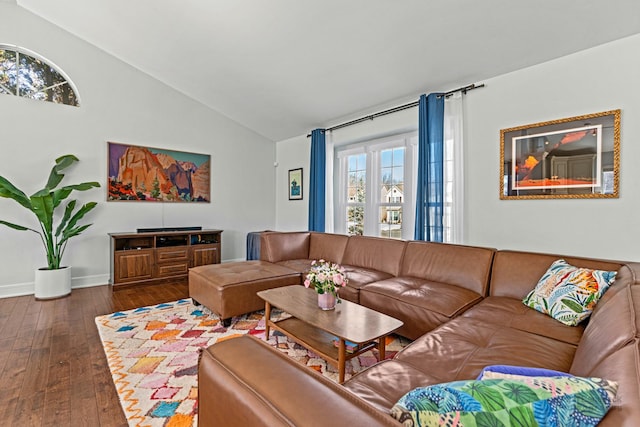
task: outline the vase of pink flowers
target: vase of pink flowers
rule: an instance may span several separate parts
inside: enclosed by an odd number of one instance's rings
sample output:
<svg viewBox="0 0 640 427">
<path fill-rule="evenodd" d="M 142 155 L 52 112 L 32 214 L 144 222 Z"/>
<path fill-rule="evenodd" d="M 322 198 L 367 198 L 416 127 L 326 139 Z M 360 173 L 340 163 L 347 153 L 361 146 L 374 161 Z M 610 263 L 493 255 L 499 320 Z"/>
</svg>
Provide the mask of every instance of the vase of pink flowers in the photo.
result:
<svg viewBox="0 0 640 427">
<path fill-rule="evenodd" d="M 305 287 L 313 287 L 318 295 L 318 305 L 321 309 L 326 310 L 334 309 L 336 304 L 341 302 L 338 293 L 339 288 L 346 286 L 348 280 L 343 268 L 337 264 L 326 261 L 322 259 L 318 261 L 312 261 L 310 270 L 306 276 L 304 283 Z"/>
</svg>

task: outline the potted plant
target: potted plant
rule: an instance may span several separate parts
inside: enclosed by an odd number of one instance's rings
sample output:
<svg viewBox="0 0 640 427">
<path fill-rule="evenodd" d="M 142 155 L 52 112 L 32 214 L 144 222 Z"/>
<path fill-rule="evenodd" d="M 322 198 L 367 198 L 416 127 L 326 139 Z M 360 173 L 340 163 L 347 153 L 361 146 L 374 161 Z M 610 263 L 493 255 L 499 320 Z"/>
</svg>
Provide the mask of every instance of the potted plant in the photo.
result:
<svg viewBox="0 0 640 427">
<path fill-rule="evenodd" d="M 40 225 L 40 230 L 1 220 L 0 223 L 16 230 L 25 231 L 31 231 L 39 235 L 44 246 L 48 266 L 36 270 L 35 287 L 35 298 L 40 299 L 55 298 L 68 295 L 71 291 L 71 269 L 67 266 L 61 266 L 61 261 L 69 239 L 80 234 L 93 224 L 78 225 L 79 221 L 96 206 L 97 202 L 90 202 L 83 205 L 76 210 L 76 200 L 71 200 L 67 203 L 62 217 L 54 229 L 54 215 L 61 202 L 69 197 L 73 190 L 84 191 L 101 185 L 97 182 L 88 182 L 56 188 L 65 176 L 61 172 L 79 159 L 73 155 L 65 155 L 57 158 L 44 188 L 29 196 L 15 186 L 4 177 L 0 175 L 0 197 L 10 198 L 17 202 L 35 215 Z"/>
</svg>

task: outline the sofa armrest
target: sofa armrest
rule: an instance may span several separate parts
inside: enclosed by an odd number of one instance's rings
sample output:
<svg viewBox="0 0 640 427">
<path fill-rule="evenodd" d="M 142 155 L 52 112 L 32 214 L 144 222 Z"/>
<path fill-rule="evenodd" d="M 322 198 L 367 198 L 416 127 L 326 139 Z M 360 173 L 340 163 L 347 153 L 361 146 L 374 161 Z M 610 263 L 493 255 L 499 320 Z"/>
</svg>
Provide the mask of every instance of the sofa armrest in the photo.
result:
<svg viewBox="0 0 640 427">
<path fill-rule="evenodd" d="M 371 426 L 401 426 L 389 415 L 381 412 L 339 385 L 293 360 L 262 341 L 247 335 L 217 343 L 202 352 L 199 364 L 198 378 L 199 398 L 199 426 L 262 426 L 266 427 L 291 426 L 364 425 Z"/>
</svg>

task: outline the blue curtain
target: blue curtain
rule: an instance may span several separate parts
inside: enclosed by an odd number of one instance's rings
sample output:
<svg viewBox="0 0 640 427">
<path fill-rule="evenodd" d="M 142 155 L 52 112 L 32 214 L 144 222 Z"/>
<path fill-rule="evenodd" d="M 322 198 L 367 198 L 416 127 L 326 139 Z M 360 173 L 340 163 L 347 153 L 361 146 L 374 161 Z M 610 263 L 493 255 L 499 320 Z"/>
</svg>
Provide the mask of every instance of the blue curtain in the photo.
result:
<svg viewBox="0 0 640 427">
<path fill-rule="evenodd" d="M 415 233 L 414 238 L 419 240 L 443 242 L 443 204 L 444 200 L 443 155 L 444 140 L 443 136 L 444 116 L 444 97 L 442 93 L 432 93 L 427 96 L 422 94 L 419 101 L 418 156 L 418 173 L 416 207 Z"/>
<path fill-rule="evenodd" d="M 309 212 L 308 221 L 309 231 L 325 232 L 325 184 L 326 156 L 325 129 L 314 129 L 311 134 L 311 150 L 310 167 Z"/>
</svg>

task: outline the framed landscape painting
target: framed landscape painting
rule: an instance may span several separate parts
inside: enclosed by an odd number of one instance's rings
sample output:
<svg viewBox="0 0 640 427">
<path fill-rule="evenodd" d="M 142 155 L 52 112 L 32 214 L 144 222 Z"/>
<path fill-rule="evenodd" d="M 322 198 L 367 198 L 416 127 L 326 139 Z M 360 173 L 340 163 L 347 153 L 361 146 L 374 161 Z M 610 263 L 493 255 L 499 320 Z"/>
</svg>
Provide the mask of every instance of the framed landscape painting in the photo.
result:
<svg viewBox="0 0 640 427">
<path fill-rule="evenodd" d="M 620 109 L 604 112 L 515 127 L 501 130 L 501 152 L 500 199 L 584 198 L 617 198 L 619 185 L 620 129 Z"/>
<path fill-rule="evenodd" d="M 112 142 L 108 142 L 108 201 L 139 201 L 162 202 L 210 202 L 210 155 L 139 146 Z"/>
</svg>

